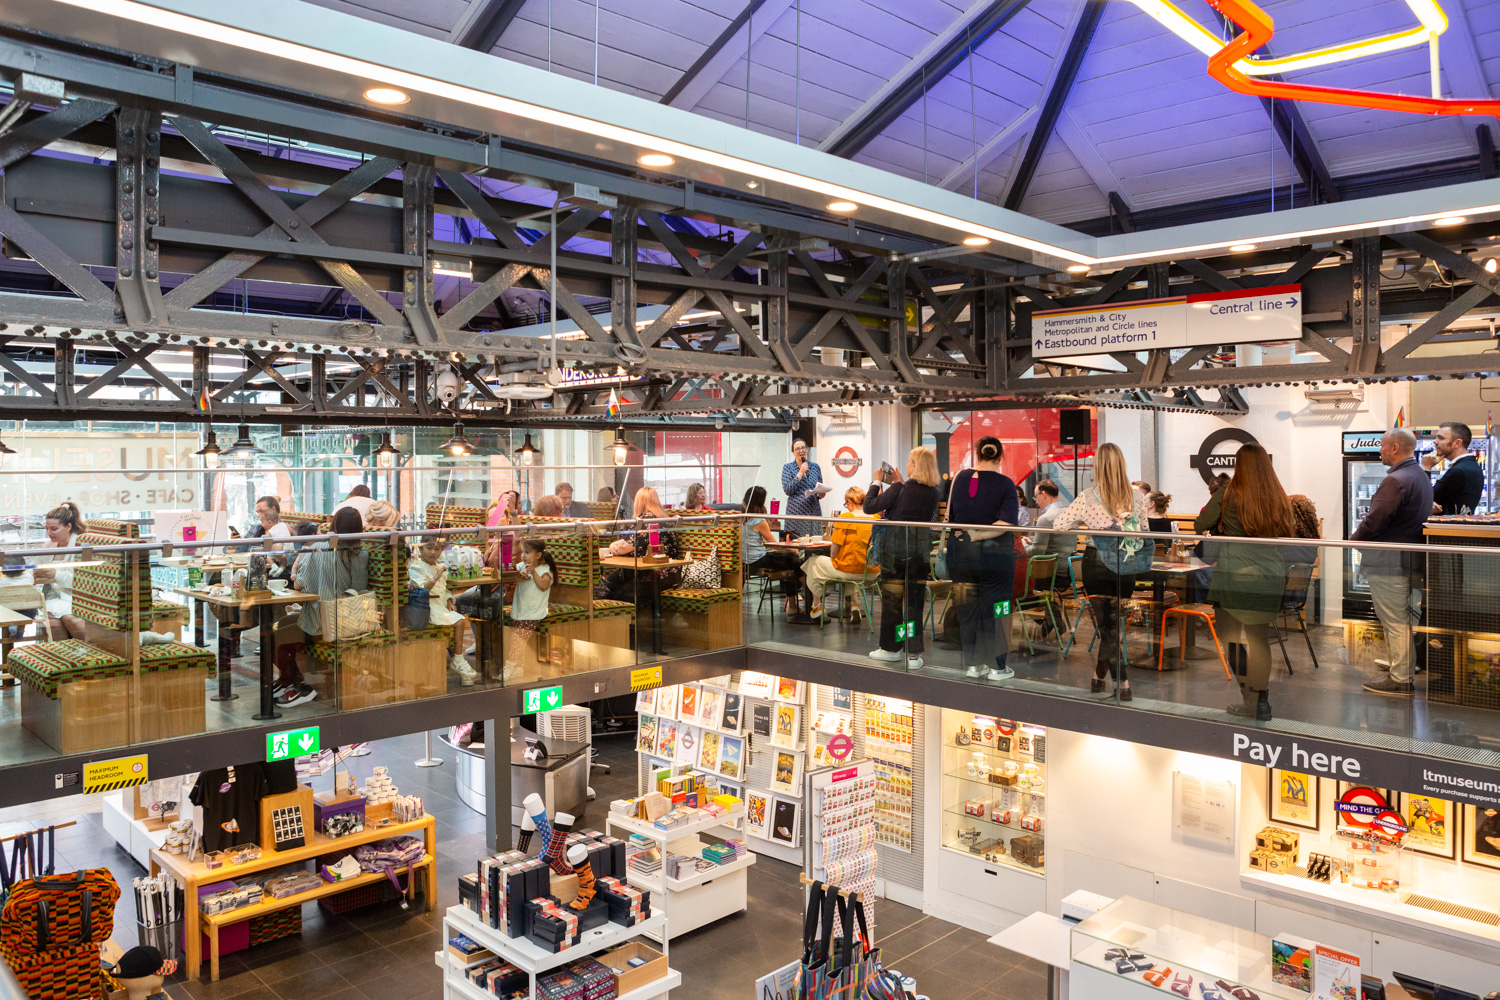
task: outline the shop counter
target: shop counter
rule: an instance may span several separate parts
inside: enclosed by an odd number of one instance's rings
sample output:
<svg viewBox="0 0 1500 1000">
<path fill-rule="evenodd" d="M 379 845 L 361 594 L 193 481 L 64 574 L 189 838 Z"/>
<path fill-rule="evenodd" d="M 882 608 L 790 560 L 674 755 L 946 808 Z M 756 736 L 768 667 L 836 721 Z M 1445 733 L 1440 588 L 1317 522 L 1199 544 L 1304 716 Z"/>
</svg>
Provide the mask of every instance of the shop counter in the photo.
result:
<svg viewBox="0 0 1500 1000">
<path fill-rule="evenodd" d="M 570 813 L 582 820 L 587 802 L 589 767 L 589 744 L 558 739 L 542 739 L 550 755 L 545 761 L 532 762 L 524 758 L 526 736 L 539 739 L 535 734 L 517 727 L 511 741 L 511 826 L 520 827 L 523 800 L 532 792 L 541 796 L 550 814 L 561 811 Z M 473 748 L 456 746 L 444 734 L 441 739 L 456 752 L 455 779 L 458 797 L 468 807 L 483 815 L 487 809 L 484 746 Z"/>
<path fill-rule="evenodd" d="M 1427 555 L 1424 602 L 1425 621 L 1420 630 L 1427 657 L 1428 698 L 1487 708 L 1500 708 L 1500 673 L 1493 668 L 1500 663 L 1500 555 L 1473 558 L 1451 553 L 1432 552 Z M 1424 527 L 1424 535 L 1430 544 L 1482 548 L 1500 548 L 1500 523 L 1433 520 Z"/>
</svg>

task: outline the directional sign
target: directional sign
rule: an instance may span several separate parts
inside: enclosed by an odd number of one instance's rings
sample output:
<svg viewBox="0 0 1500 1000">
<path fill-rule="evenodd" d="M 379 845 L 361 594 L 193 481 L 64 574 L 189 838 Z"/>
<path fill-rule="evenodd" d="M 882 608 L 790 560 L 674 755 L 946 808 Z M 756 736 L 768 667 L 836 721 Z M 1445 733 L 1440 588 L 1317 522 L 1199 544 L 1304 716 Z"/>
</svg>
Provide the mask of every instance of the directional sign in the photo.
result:
<svg viewBox="0 0 1500 1000">
<path fill-rule="evenodd" d="M 897 641 L 907 641 L 915 638 L 916 634 L 916 623 L 912 621 L 904 621 L 897 625 L 895 637 Z"/>
<path fill-rule="evenodd" d="M 994 617 L 1000 618 L 1007 616 L 1011 613 L 1011 601 L 1007 600 L 994 602 Z"/>
<path fill-rule="evenodd" d="M 320 751 L 320 726 L 311 726 L 306 728 L 276 733 L 267 734 L 267 761 L 272 762 L 310 755 Z"/>
<path fill-rule="evenodd" d="M 1135 352 L 1196 346 L 1299 340 L 1302 336 L 1302 286 L 1283 285 L 1112 304 L 1100 307 L 1078 307 L 1032 313 L 1032 353 L 1034 358 L 1081 358 L 1114 352 Z"/>
<path fill-rule="evenodd" d="M 825 749 L 833 759 L 841 762 L 847 759 L 854 752 L 854 744 L 851 738 L 846 734 L 839 734 L 830 739 Z"/>
<path fill-rule="evenodd" d="M 550 711 L 561 707 L 563 703 L 563 689 L 561 685 L 528 690 L 523 692 L 523 713 L 530 714 L 546 711 Z"/>
</svg>

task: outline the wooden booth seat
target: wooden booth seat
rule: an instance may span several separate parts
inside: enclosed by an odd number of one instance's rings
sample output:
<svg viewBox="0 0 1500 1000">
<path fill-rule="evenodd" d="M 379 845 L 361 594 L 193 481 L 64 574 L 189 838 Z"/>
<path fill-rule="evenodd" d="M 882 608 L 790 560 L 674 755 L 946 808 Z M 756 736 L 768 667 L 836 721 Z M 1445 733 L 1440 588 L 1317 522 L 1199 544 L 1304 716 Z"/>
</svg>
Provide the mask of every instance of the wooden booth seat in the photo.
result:
<svg viewBox="0 0 1500 1000">
<path fill-rule="evenodd" d="M 636 617 L 636 607 L 632 602 L 601 599 L 594 599 L 590 608 L 591 614 L 589 637 L 591 642 L 631 649 L 630 628 Z"/>
<path fill-rule="evenodd" d="M 215 671 L 213 654 L 178 642 L 141 646 L 138 689 L 129 658 L 74 638 L 58 642 L 36 644 L 11 653 L 7 668 L 22 684 L 22 725 L 62 753 L 69 754 L 200 733 L 205 729 L 204 679 Z M 135 733 L 131 731 L 132 711 L 135 716 Z"/>
<path fill-rule="evenodd" d="M 662 591 L 663 636 L 669 643 L 701 649 L 718 649 L 741 644 L 742 631 L 742 566 L 739 522 L 727 522 L 723 524 L 680 529 L 678 537 L 683 550 L 694 558 L 703 558 L 716 549 L 723 574 L 722 587 L 713 589 L 669 588 Z"/>
<path fill-rule="evenodd" d="M 425 513 L 425 527 L 429 529 L 459 528 L 484 525 L 488 507 L 468 506 L 434 502 L 427 505 Z M 477 539 L 477 535 L 453 535 L 446 538 L 448 544 L 465 543 L 474 543 Z"/>
<path fill-rule="evenodd" d="M 281 515 L 282 522 L 286 523 L 295 536 L 297 527 L 302 524 L 309 523 L 316 525 L 319 534 L 325 534 L 331 532 L 332 515 L 308 512 L 288 511 L 284 510 Z"/>
<path fill-rule="evenodd" d="M 356 709 L 440 695 L 447 691 L 446 667 L 452 627 L 430 626 L 420 630 L 404 630 L 398 642 L 394 633 L 382 629 L 358 638 L 330 643 L 313 643 L 310 654 L 315 663 L 312 672 L 322 674 L 322 683 L 315 684 L 322 694 L 331 696 L 340 710 Z"/>
</svg>

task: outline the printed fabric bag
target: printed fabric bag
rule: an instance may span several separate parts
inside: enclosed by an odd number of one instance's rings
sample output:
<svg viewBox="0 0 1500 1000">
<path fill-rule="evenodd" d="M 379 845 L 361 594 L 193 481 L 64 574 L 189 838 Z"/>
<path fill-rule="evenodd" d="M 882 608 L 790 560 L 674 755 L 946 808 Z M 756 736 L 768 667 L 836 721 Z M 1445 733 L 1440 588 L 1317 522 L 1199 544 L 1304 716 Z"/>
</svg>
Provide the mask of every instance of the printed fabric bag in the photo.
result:
<svg viewBox="0 0 1500 1000">
<path fill-rule="evenodd" d="M 840 897 L 836 888 L 815 881 L 811 888 L 804 924 L 803 954 L 790 1000 L 831 1000 L 835 983 L 835 972 L 833 968 L 832 935 L 835 915 Z"/>
<path fill-rule="evenodd" d="M 1111 536 L 1095 536 L 1094 542 L 1101 564 L 1108 570 L 1118 576 L 1133 576 L 1149 571 L 1155 554 L 1155 544 L 1148 539 Z M 1112 524 L 1108 530 L 1133 532 L 1142 530 L 1138 519 L 1133 512 L 1121 521 Z"/>
<path fill-rule="evenodd" d="M 425 628 L 430 624 L 430 591 L 426 588 L 413 587 L 408 589 L 408 603 L 401 608 L 401 620 L 402 628 L 408 630 L 417 630 Z"/>
<path fill-rule="evenodd" d="M 121 891 L 108 869 L 90 869 L 57 876 L 38 876 L 15 883 L 0 913 L 0 952 L 32 1000 L 89 1000 L 100 995 L 102 981 L 99 945 L 113 931 L 113 912 Z"/>
<path fill-rule="evenodd" d="M 401 906 L 403 910 L 408 908 L 408 898 L 413 894 L 415 887 L 415 875 L 414 866 L 426 857 L 425 841 L 421 838 L 410 836 L 401 836 L 392 839 L 357 846 L 352 853 L 363 871 L 368 873 L 383 872 L 401 896 Z M 407 868 L 407 885 L 404 890 L 397 877 L 397 870 L 401 868 Z"/>
<path fill-rule="evenodd" d="M 696 559 L 682 570 L 680 587 L 687 589 L 720 589 L 723 585 L 723 576 L 718 547 L 714 546 L 704 558 Z"/>
<path fill-rule="evenodd" d="M 320 598 L 319 606 L 322 622 L 322 641 L 331 642 L 360 638 L 380 627 L 382 620 L 376 595 L 372 592 L 357 592 L 351 589 L 337 596 Z"/>
</svg>

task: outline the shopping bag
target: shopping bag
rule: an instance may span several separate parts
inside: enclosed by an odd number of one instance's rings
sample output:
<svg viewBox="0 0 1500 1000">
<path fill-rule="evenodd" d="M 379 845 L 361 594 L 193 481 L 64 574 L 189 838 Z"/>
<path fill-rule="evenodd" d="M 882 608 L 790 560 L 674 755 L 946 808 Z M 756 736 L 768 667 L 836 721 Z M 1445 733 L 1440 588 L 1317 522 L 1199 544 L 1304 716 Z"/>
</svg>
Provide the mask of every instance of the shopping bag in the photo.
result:
<svg viewBox="0 0 1500 1000">
<path fill-rule="evenodd" d="M 362 637 L 380 627 L 381 619 L 376 595 L 372 592 L 359 593 L 352 590 L 345 590 L 342 594 L 332 598 L 324 597 L 319 600 L 319 608 L 323 625 L 322 636 L 323 642 L 332 642 Z"/>
<path fill-rule="evenodd" d="M 832 933 L 839 897 L 837 889 L 819 882 L 813 882 L 804 922 L 803 953 L 791 1000 L 830 1000 L 833 976 L 830 965 L 832 958 Z"/>
</svg>

